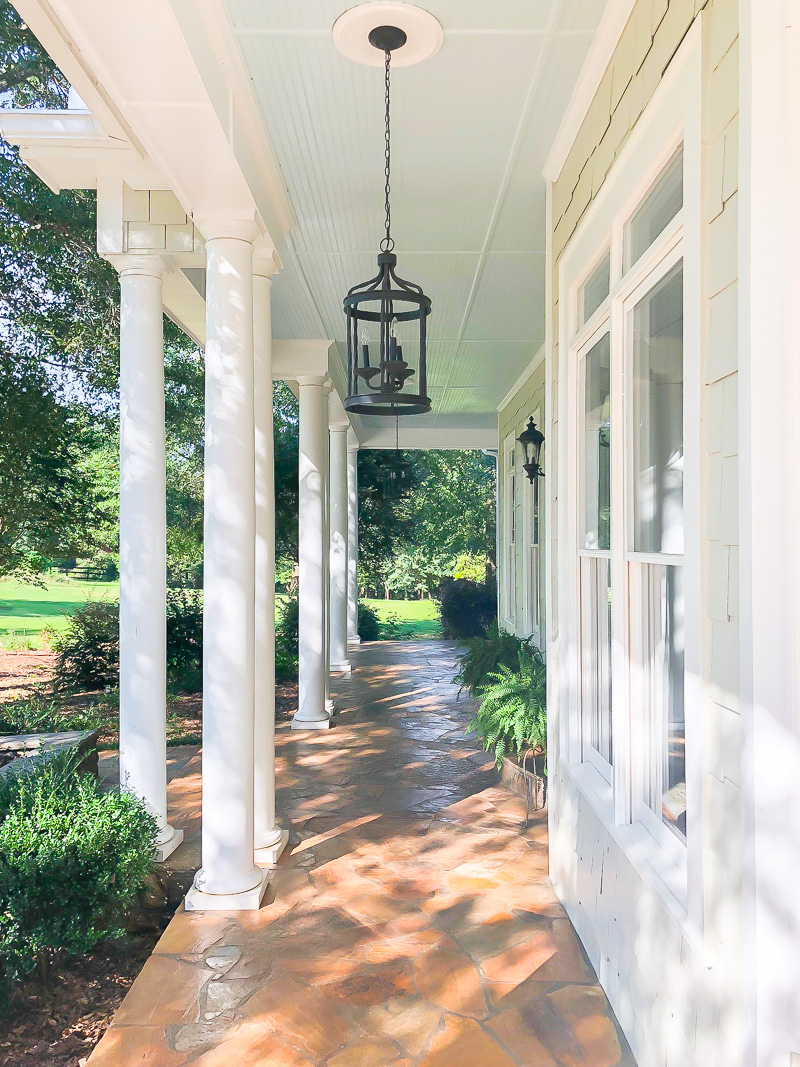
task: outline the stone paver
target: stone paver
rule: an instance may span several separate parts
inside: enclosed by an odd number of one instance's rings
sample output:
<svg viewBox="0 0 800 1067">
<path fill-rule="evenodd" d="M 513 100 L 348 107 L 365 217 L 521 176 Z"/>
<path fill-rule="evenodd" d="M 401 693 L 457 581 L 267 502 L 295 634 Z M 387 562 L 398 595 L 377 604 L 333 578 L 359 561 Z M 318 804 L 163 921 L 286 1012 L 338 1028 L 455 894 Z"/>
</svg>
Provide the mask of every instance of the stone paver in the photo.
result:
<svg viewBox="0 0 800 1067">
<path fill-rule="evenodd" d="M 451 684 L 455 649 L 445 642 L 367 644 L 354 652 L 355 673 L 333 684 L 339 713 L 330 732 L 299 734 L 281 727 L 277 739 L 278 808 L 291 833 L 290 845 L 271 881 L 267 905 L 256 913 L 176 914 L 90 1061 L 89 1066 L 242 1067 L 269 1065 L 344 1067 L 522 1067 L 636 1067 L 572 927 L 547 880 L 547 834 L 544 814 L 523 830 L 524 804 L 498 784 L 494 766 L 463 733 L 472 709 Z M 173 755 L 170 802 L 173 821 L 187 830 L 186 852 L 195 854 L 199 824 L 199 756 L 190 751 Z"/>
</svg>

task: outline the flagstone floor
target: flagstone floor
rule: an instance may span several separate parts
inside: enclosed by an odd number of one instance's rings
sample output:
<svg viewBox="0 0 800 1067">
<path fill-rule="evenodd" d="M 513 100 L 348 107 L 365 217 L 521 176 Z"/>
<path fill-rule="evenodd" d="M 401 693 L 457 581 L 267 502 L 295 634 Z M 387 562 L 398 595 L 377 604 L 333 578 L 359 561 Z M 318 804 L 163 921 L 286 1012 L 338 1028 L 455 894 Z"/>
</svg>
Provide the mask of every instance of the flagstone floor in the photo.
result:
<svg viewBox="0 0 800 1067">
<path fill-rule="evenodd" d="M 177 913 L 89 1062 L 89 1066 L 304 1067 L 412 1067 L 636 1067 L 604 995 L 547 877 L 547 824 L 541 814 L 524 830 L 524 803 L 500 786 L 492 764 L 463 733 L 473 706 L 451 685 L 455 649 L 448 642 L 374 643 L 354 651 L 354 675 L 335 680 L 336 726 L 328 732 L 301 734 L 278 730 L 277 770 L 279 813 L 291 832 L 290 846 L 273 876 L 266 905 L 258 913 Z M 197 757 L 176 759 L 169 796 L 174 820 L 187 831 L 186 849 L 197 849 L 200 780 Z"/>
</svg>

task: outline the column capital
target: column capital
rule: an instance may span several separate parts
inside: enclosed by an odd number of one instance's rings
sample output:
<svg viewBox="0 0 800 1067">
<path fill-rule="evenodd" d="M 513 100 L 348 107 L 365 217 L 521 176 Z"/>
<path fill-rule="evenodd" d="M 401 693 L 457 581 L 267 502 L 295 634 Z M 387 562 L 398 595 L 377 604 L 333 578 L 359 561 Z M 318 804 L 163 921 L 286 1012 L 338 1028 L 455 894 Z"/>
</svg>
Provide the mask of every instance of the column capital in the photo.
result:
<svg viewBox="0 0 800 1067">
<path fill-rule="evenodd" d="M 259 277 L 269 281 L 280 270 L 282 265 L 276 251 L 267 252 L 257 247 L 254 252 L 253 271 L 255 277 Z"/>
<path fill-rule="evenodd" d="M 144 252 L 113 255 L 106 257 L 119 273 L 120 277 L 131 276 L 146 276 L 160 279 L 170 269 L 170 265 L 163 256 L 157 254 Z"/>
<path fill-rule="evenodd" d="M 321 388 L 325 386 L 327 379 L 325 375 L 299 375 L 296 379 L 299 387 L 316 386 Z"/>
<path fill-rule="evenodd" d="M 223 239 L 238 240 L 252 245 L 259 236 L 260 229 L 255 217 L 238 216 L 221 213 L 219 214 L 198 216 L 193 218 L 194 223 L 201 233 L 207 243 L 214 240 Z"/>
</svg>

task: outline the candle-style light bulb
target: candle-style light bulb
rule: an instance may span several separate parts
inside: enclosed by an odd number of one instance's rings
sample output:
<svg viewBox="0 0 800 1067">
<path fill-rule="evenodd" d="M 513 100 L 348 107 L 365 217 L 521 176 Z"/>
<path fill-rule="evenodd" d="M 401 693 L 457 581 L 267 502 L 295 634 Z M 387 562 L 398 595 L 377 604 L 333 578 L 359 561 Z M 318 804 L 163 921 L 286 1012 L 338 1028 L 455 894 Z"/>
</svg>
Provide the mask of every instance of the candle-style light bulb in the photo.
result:
<svg viewBox="0 0 800 1067">
<path fill-rule="evenodd" d="M 398 321 L 396 317 L 393 317 L 390 324 L 390 360 L 395 360 L 397 356 L 398 326 Z"/>
<path fill-rule="evenodd" d="M 364 326 L 362 326 L 360 333 L 360 340 L 362 351 L 362 359 L 364 368 L 369 366 L 369 336 Z"/>
</svg>

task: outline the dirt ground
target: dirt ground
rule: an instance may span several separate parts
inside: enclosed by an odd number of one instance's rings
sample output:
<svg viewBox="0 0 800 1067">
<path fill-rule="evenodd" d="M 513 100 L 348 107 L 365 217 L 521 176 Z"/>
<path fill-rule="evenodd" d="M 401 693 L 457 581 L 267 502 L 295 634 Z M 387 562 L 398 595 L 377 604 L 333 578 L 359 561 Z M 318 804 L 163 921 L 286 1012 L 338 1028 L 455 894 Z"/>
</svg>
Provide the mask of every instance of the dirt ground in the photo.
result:
<svg viewBox="0 0 800 1067">
<path fill-rule="evenodd" d="M 8 651 L 0 649 L 0 703 L 30 696 L 38 686 L 51 680 L 55 653 L 48 651 L 32 651 L 26 652 Z"/>
<path fill-rule="evenodd" d="M 6 1067 L 82 1067 L 108 1026 L 114 1013 L 147 959 L 160 935 L 160 926 L 146 933 L 130 935 L 119 941 L 103 944 L 87 955 L 64 963 L 49 977 L 47 988 L 43 989 L 37 977 L 18 990 L 11 1005 L 11 1013 L 0 1021 L 0 1066 Z"/>
</svg>

